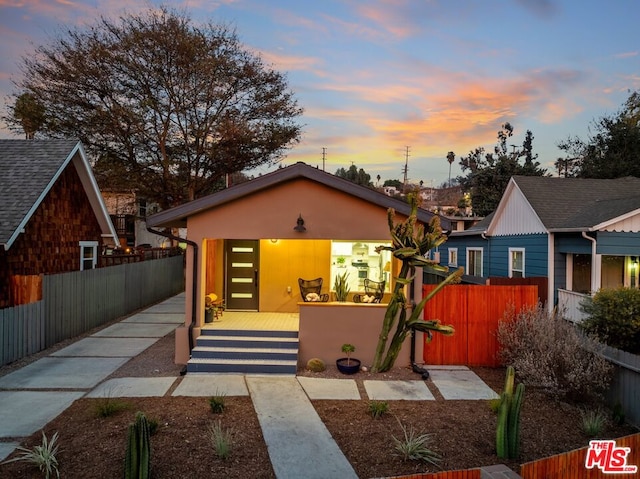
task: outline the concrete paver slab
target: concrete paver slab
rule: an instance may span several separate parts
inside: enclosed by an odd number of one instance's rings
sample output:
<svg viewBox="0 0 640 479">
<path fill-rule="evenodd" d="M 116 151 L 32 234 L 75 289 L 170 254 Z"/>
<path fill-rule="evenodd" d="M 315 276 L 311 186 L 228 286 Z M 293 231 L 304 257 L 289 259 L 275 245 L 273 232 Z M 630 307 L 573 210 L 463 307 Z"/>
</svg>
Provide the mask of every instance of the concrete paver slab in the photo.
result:
<svg viewBox="0 0 640 479">
<path fill-rule="evenodd" d="M 20 443 L 8 442 L 0 442 L 0 461 L 2 461 L 8 457 L 19 445 L 20 447 Z"/>
<path fill-rule="evenodd" d="M 361 400 L 360 394 L 355 380 L 349 379 L 331 379 L 302 377 L 297 377 L 298 381 L 302 386 L 308 397 L 313 400 Z"/>
<path fill-rule="evenodd" d="M 139 354 L 159 340 L 156 338 L 130 338 L 88 337 L 70 345 L 50 355 L 53 356 L 98 357 L 133 357 Z"/>
<path fill-rule="evenodd" d="M 180 324 L 184 323 L 185 319 L 184 313 L 148 313 L 143 311 L 123 320 L 122 323 L 159 323 Z"/>
<path fill-rule="evenodd" d="M 410 400 L 414 401 L 425 400 L 434 400 L 436 399 L 423 381 L 392 381 L 370 380 L 365 380 L 363 383 L 369 399 L 374 400 Z"/>
<path fill-rule="evenodd" d="M 158 377 L 156 378 L 114 378 L 101 383 L 85 397 L 98 398 L 135 397 L 163 397 L 176 380 L 176 377 Z"/>
<path fill-rule="evenodd" d="M 228 375 L 224 374 L 212 375 L 206 374 L 190 373 L 184 377 L 180 383 L 173 392 L 171 396 L 198 396 L 209 397 L 218 394 L 223 394 L 226 396 L 248 396 L 249 394 L 246 384 L 244 375 Z"/>
<path fill-rule="evenodd" d="M 438 369 L 440 370 L 429 369 L 430 377 L 433 382 L 445 399 L 452 400 L 487 400 L 500 397 L 486 383 L 471 370 L 466 370 Z"/>
<path fill-rule="evenodd" d="M 39 430 L 69 407 L 76 400 L 83 396 L 84 392 L 77 391 L 69 392 L 49 391 L 45 392 L 31 391 L 0 391 L 0 437 L 26 437 Z"/>
<path fill-rule="evenodd" d="M 176 329 L 176 324 L 141 324 L 120 322 L 106 328 L 91 336 L 98 337 L 152 337 L 159 338 L 164 336 Z"/>
<path fill-rule="evenodd" d="M 275 474 L 278 479 L 324 479 L 328 478 L 357 479 L 355 471 L 335 442 L 310 402 L 298 381 L 293 377 L 248 376 L 246 380 L 268 450 Z"/>
<path fill-rule="evenodd" d="M 165 302 L 157 304 L 146 309 L 145 310 L 146 313 L 151 313 L 155 314 L 158 313 L 180 313 L 184 314 L 185 310 L 185 305 L 184 300 L 180 302 Z"/>
<path fill-rule="evenodd" d="M 91 357 L 73 358 L 63 358 L 45 357 L 0 378 L 0 389 L 91 389 L 125 363 L 130 358 L 95 358 Z"/>
</svg>

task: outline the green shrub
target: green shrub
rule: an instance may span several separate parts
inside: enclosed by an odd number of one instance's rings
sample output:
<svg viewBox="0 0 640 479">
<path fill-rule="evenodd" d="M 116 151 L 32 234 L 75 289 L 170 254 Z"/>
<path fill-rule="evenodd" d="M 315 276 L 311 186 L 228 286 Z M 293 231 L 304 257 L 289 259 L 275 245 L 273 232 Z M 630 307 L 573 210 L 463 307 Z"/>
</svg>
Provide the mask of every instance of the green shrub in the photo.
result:
<svg viewBox="0 0 640 479">
<path fill-rule="evenodd" d="M 549 314 L 540 306 L 522 310 L 517 316 L 512 307 L 498 325 L 497 335 L 500 346 L 499 355 L 504 364 L 513 365 L 523 383 L 534 388 L 541 388 L 553 397 L 581 402 L 586 402 L 602 398 L 611 380 L 612 366 L 604 359 L 593 351 L 583 347 L 584 339 L 576 327 L 567 321 L 553 314 Z"/>
<path fill-rule="evenodd" d="M 581 410 L 582 427 L 583 431 L 590 437 L 595 437 L 600 436 L 606 424 L 606 416 L 601 409 L 595 410 Z"/>
<path fill-rule="evenodd" d="M 211 410 L 214 414 L 220 414 L 224 412 L 226 405 L 226 394 L 216 391 L 215 395 L 209 398 L 209 402 Z"/>
<path fill-rule="evenodd" d="M 640 289 L 618 288 L 616 289 L 604 289 L 597 292 L 594 296 L 583 301 L 580 308 L 588 317 L 581 325 L 585 332 L 608 345 L 635 354 L 640 354 Z"/>
<path fill-rule="evenodd" d="M 16 462 L 26 462 L 37 466 L 42 473 L 44 473 L 46 479 L 49 479 L 54 472 L 56 477 L 60 477 L 58 469 L 58 461 L 56 455 L 60 446 L 57 444 L 58 432 L 55 432 L 50 441 L 42 430 L 42 443 L 30 449 L 20 446 L 16 449 L 20 451 L 20 455 L 15 458 L 5 461 L 5 463 Z"/>
<path fill-rule="evenodd" d="M 110 396 L 106 396 L 108 397 L 101 398 L 97 400 L 94 410 L 97 417 L 106 418 L 111 416 L 121 411 L 126 410 L 131 406 L 129 404 L 116 398 Z"/>
<path fill-rule="evenodd" d="M 232 444 L 232 435 L 230 429 L 223 429 L 220 421 L 210 424 L 208 428 L 209 438 L 216 454 L 219 458 L 224 460 L 228 458 L 231 452 Z"/>
<path fill-rule="evenodd" d="M 388 412 L 389 406 L 388 402 L 384 401 L 377 401 L 373 400 L 368 403 L 368 407 L 369 413 L 372 417 L 372 418 L 377 419 L 381 417 Z"/>
</svg>

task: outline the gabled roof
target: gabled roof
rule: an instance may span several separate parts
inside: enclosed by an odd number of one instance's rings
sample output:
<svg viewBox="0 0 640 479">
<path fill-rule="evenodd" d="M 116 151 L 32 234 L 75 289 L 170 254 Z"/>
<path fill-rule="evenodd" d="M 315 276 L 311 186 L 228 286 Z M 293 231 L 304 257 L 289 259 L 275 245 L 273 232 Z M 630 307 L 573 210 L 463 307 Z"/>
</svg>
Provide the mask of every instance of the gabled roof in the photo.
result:
<svg viewBox="0 0 640 479">
<path fill-rule="evenodd" d="M 21 232 L 68 164 L 73 162 L 79 175 L 104 236 L 112 236 L 117 245 L 117 235 L 106 209 L 90 166 L 80 142 L 74 139 L 53 139 L 49 140 L 0 140 L 0 242 L 7 251 Z"/>
<path fill-rule="evenodd" d="M 548 231 L 588 231 L 596 226 L 613 220 L 640 208 L 640 178 L 630 177 L 614 179 L 592 179 L 515 176 L 511 179 L 510 185 L 520 190 Z"/>
<path fill-rule="evenodd" d="M 309 180 L 358 198 L 386 209 L 394 208 L 396 212 L 406 215 L 410 214 L 410 207 L 405 201 L 393 198 L 369 188 L 361 186 L 344 179 L 310 166 L 301 161 L 293 165 L 283 168 L 229 188 L 161 212 L 147 218 L 147 225 L 154 227 L 185 227 L 188 217 L 225 204 L 244 197 L 294 180 L 303 179 Z M 419 208 L 418 213 L 418 221 L 428 223 L 435 214 Z M 445 218 L 441 218 L 441 225 L 444 230 L 450 230 L 450 222 Z"/>
</svg>

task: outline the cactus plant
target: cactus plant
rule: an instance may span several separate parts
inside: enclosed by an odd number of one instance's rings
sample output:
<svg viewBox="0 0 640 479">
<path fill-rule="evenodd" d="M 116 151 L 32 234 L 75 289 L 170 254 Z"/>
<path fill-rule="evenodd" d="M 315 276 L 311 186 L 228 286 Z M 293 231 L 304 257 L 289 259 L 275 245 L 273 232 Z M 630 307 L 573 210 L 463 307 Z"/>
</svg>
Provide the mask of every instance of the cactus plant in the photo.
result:
<svg viewBox="0 0 640 479">
<path fill-rule="evenodd" d="M 520 415 L 524 392 L 524 384 L 518 384 L 514 396 L 515 371 L 512 366 L 508 366 L 506 371 L 505 388 L 501 395 L 501 401 L 498 415 L 496 431 L 496 453 L 499 458 L 503 458 L 516 459 L 519 453 L 520 433 Z"/>
<path fill-rule="evenodd" d="M 450 274 L 417 304 L 413 307 L 405 294 L 404 288 L 412 283 L 418 269 L 435 272 L 448 272 L 448 268 L 441 266 L 435 261 L 425 257 L 428 253 L 444 243 L 447 239 L 439 223 L 439 217 L 435 216 L 428 225 L 424 226 L 417 223 L 417 196 L 409 193 L 408 198 L 411 210 L 409 217 L 405 221 L 394 224 L 395 212 L 392 208 L 387 213 L 388 224 L 392 240 L 392 246 L 377 246 L 375 252 L 379 253 L 384 250 L 390 251 L 401 264 L 400 272 L 395 279 L 393 291 L 386 311 L 374 356 L 374 361 L 371 371 L 375 373 L 388 371 L 394 364 L 405 340 L 412 330 L 424 332 L 427 340 L 431 340 L 433 332 L 451 336 L 455 332 L 453 326 L 441 324 L 438 319 L 424 320 L 422 316 L 426 303 L 446 285 L 458 282 L 463 272 L 462 267 Z"/>
<path fill-rule="evenodd" d="M 150 444 L 150 436 L 147 418 L 142 412 L 137 412 L 134 424 L 129 425 L 128 431 L 127 446 L 125 457 L 125 479 L 149 479 L 151 449 Z"/>
</svg>

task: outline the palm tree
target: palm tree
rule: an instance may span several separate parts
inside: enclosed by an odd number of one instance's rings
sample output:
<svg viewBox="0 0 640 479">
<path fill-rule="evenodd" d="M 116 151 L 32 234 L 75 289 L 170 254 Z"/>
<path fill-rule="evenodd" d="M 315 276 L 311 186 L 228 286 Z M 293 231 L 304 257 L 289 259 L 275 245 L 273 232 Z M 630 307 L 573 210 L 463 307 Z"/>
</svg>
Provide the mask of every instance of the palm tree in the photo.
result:
<svg viewBox="0 0 640 479">
<path fill-rule="evenodd" d="M 451 166 L 455 159 L 455 153 L 451 151 L 448 153 L 446 157 L 449 163 L 449 179 L 448 184 L 450 188 L 451 186 Z"/>
</svg>

